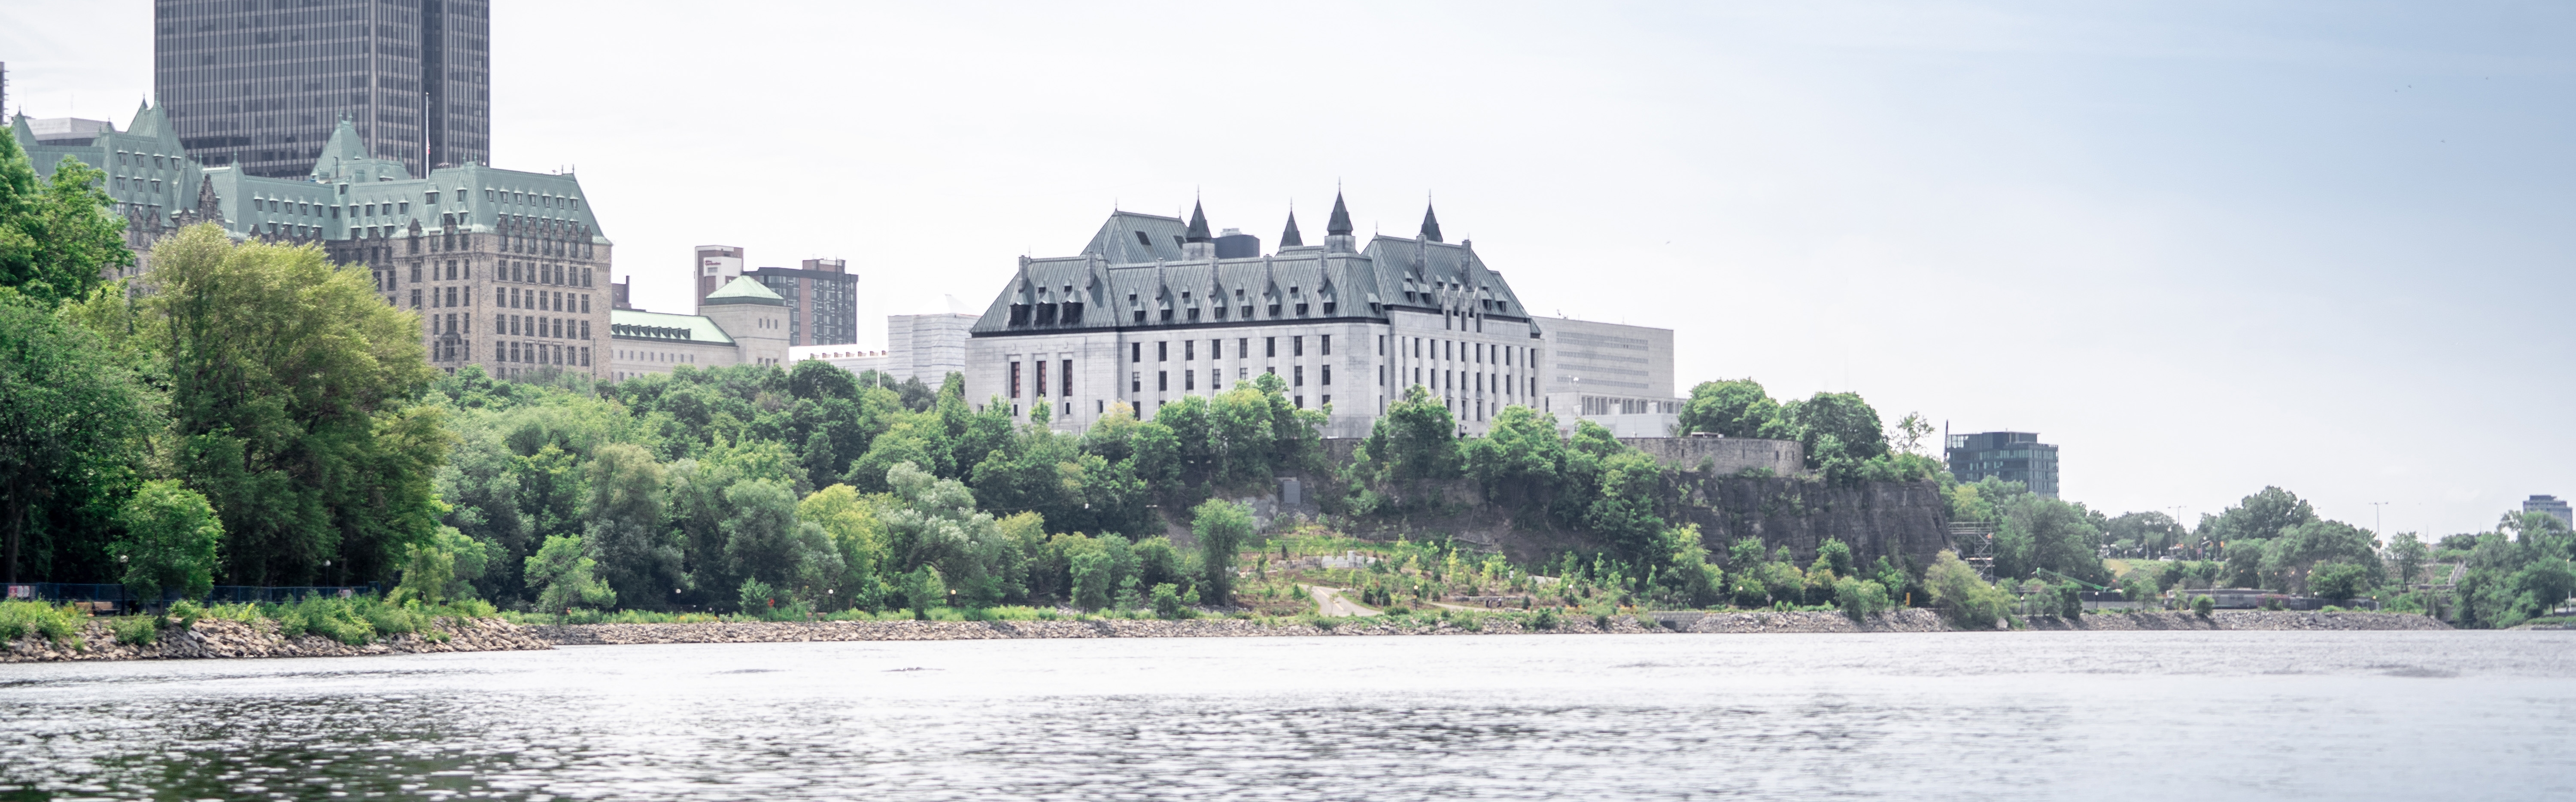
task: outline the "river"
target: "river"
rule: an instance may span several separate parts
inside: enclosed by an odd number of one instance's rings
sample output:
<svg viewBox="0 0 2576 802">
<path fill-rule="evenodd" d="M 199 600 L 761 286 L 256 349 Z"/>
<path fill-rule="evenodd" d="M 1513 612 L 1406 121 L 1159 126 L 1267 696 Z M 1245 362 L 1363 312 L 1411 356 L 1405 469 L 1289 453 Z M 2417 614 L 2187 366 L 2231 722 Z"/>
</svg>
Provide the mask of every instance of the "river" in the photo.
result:
<svg viewBox="0 0 2576 802">
<path fill-rule="evenodd" d="M 1995 634 L 1526 636 L 1041 640 L 574 647 L 536 652 L 345 658 L 0 665 L 0 799 L 1238 799 L 2150 799 L 2159 800 L 2576 799 L 2576 632 L 2075 632 Z"/>
</svg>

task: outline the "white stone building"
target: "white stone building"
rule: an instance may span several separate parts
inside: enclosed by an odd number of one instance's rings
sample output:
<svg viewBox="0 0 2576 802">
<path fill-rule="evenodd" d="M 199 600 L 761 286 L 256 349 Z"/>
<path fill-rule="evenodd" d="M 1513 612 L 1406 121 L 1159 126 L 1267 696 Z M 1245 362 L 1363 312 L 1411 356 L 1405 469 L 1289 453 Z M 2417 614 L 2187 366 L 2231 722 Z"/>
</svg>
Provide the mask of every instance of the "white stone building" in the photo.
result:
<svg viewBox="0 0 2576 802">
<path fill-rule="evenodd" d="M 1258 238 L 1232 232 L 1211 236 L 1202 210 L 1189 220 L 1129 212 L 1114 213 L 1079 256 L 1021 260 L 1018 273 L 975 325 L 966 349 L 966 388 L 970 402 L 1006 404 L 1018 418 L 1044 403 L 1056 428 L 1083 429 L 1121 401 L 1149 419 L 1160 406 L 1189 395 L 1214 395 L 1265 372 L 1280 375 L 1293 404 L 1331 410 L 1325 437 L 1362 437 L 1392 401 L 1417 384 L 1452 408 L 1466 432 L 1481 432 L 1494 414 L 1509 405 L 1543 406 L 1541 369 L 1552 355 L 1544 333 L 1501 274 L 1486 267 L 1469 242 L 1446 243 L 1428 210 L 1417 238 L 1375 236 L 1363 246 L 1353 235 L 1348 212 L 1338 196 L 1323 245 L 1304 245 L 1292 215 L 1275 254 L 1262 254 Z"/>
</svg>

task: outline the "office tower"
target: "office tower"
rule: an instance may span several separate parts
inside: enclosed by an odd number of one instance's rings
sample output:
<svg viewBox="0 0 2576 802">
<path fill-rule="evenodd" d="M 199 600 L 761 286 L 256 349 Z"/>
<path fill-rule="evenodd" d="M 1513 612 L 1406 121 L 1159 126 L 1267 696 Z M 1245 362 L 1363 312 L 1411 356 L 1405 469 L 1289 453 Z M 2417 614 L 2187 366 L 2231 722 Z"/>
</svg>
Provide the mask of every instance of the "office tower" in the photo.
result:
<svg viewBox="0 0 2576 802">
<path fill-rule="evenodd" d="M 1974 483 L 1990 476 L 2008 482 L 2022 482 L 2031 493 L 2053 498 L 2059 495 L 2059 454 L 2057 446 L 2038 442 L 2036 433 L 1998 431 L 1947 436 L 1946 457 L 1950 471 L 1961 483 Z"/>
<path fill-rule="evenodd" d="M 368 157 L 400 162 L 411 178 L 425 177 L 432 167 L 490 163 L 489 0 L 297 0 L 293 3 L 246 0 L 156 0 L 154 14 L 156 103 L 176 127 L 188 155 L 207 166 L 239 166 L 245 175 L 284 178 L 308 178 L 340 119 L 351 120 Z"/>
</svg>

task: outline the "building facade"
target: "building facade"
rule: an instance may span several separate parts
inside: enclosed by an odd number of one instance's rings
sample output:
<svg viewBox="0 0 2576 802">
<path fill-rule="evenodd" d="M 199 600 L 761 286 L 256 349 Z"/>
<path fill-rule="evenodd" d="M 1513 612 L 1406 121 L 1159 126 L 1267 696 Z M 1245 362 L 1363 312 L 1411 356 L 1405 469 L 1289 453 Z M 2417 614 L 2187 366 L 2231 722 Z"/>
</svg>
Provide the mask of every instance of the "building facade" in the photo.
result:
<svg viewBox="0 0 2576 802">
<path fill-rule="evenodd" d="M 847 271 L 846 260 L 831 258 L 806 259 L 798 268 L 765 267 L 749 269 L 744 248 L 726 245 L 702 245 L 694 248 L 696 298 L 705 299 L 739 277 L 751 277 L 785 300 L 789 316 L 789 338 L 792 346 L 843 345 L 857 342 L 857 276 Z"/>
<path fill-rule="evenodd" d="M 187 157 L 177 132 L 158 108 L 145 106 L 124 133 L 109 126 L 76 145 L 79 136 L 43 138 L 39 122 L 16 117 L 11 128 L 44 176 L 66 155 L 109 173 L 106 189 L 117 212 L 128 220 L 127 243 L 144 255 L 155 240 L 193 222 L 216 222 L 234 237 L 289 244 L 317 243 L 343 269 L 366 269 L 386 302 L 421 315 L 423 340 L 432 364 L 450 372 L 473 363 L 503 378 L 566 372 L 603 376 L 610 369 L 597 353 L 609 336 L 608 279 L 614 245 L 600 233 L 575 175 L 522 172 L 469 164 L 414 178 L 401 161 L 374 157 L 352 121 L 342 120 L 305 177 L 293 180 L 252 175 L 235 166 L 206 167 Z"/>
<path fill-rule="evenodd" d="M 1535 318 L 1550 356 L 1540 386 L 1542 410 L 1556 413 L 1569 429 L 1575 419 L 1587 419 L 1602 424 L 1621 437 L 1674 437 L 1684 399 L 1675 398 L 1673 330 L 1554 317 Z"/>
<path fill-rule="evenodd" d="M 2009 482 L 2022 482 L 2030 492 L 2052 498 L 2059 497 L 2058 446 L 2040 443 L 2035 433 L 2001 431 L 1972 434 L 1947 435 L 1946 454 L 1949 469 L 1960 482 L 1972 483 L 1990 477 Z"/>
<path fill-rule="evenodd" d="M 780 296 L 786 302 L 789 318 L 788 333 L 791 344 L 797 346 L 844 345 L 857 342 L 857 276 L 847 272 L 845 259 L 805 259 L 799 268 L 764 267 L 744 273 Z"/>
<path fill-rule="evenodd" d="M 2572 510 L 2569 502 L 2550 495 L 2532 495 L 2523 504 L 2523 510 L 2526 514 L 2535 512 L 2547 514 L 2559 520 L 2562 524 L 2576 526 L 2576 510 Z"/>
<path fill-rule="evenodd" d="M 1501 274 L 1486 267 L 1469 242 L 1446 243 L 1429 211 L 1416 238 L 1375 236 L 1363 247 L 1354 235 L 1346 207 L 1338 197 L 1323 245 L 1304 245 L 1292 214 L 1275 253 L 1261 255 L 1258 239 L 1240 234 L 1221 256 L 1201 209 L 1188 220 L 1129 212 L 1115 212 L 1078 256 L 1021 260 L 1015 277 L 973 326 L 963 370 L 970 401 L 1005 405 L 1018 417 L 1046 404 L 1056 428 L 1081 429 L 1123 402 L 1143 418 L 1183 396 L 1217 394 L 1264 373 L 1277 375 L 1296 407 L 1329 410 L 1325 437 L 1358 437 L 1407 388 L 1419 385 L 1455 412 L 1463 430 L 1479 433 L 1505 405 L 1538 405 L 1543 335 Z"/>
<path fill-rule="evenodd" d="M 749 277 L 739 277 L 700 301 L 700 315 L 684 315 L 615 308 L 611 312 L 608 380 L 619 381 L 651 373 L 667 373 L 680 364 L 711 368 L 745 364 L 786 366 L 791 352 L 787 343 L 788 307 L 784 299 Z"/>
<path fill-rule="evenodd" d="M 917 378 L 935 389 L 952 373 L 964 372 L 967 344 L 978 315 L 952 314 L 892 315 L 887 318 L 889 348 L 878 350 L 862 350 L 849 345 L 792 346 L 790 361 L 822 360 L 855 373 L 879 372 L 886 380 L 900 382 Z"/>
<path fill-rule="evenodd" d="M 439 168 L 490 163 L 490 5 L 488 0 L 297 0 L 293 4 L 200 0 L 154 0 L 154 96 L 180 134 L 185 153 L 203 165 L 233 167 L 250 176 L 299 179 L 312 173 L 341 120 L 350 121 L 362 153 L 371 158 L 399 162 L 409 175 L 421 176 Z"/>
</svg>

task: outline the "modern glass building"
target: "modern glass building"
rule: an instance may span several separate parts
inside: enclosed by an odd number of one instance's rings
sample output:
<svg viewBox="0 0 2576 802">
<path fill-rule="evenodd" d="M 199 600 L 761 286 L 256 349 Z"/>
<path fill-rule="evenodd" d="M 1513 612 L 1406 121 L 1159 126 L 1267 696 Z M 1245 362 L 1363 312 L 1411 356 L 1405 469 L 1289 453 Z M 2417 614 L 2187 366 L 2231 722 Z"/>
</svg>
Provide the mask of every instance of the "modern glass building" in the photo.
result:
<svg viewBox="0 0 2576 802">
<path fill-rule="evenodd" d="M 1950 470 L 1960 482 L 1976 482 L 1991 476 L 2003 481 L 2023 483 L 2031 492 L 2051 498 L 2059 496 L 2058 446 L 2040 443 L 2036 433 L 2000 431 L 1971 434 L 1954 434 L 1947 437 L 1946 455 Z"/>
<path fill-rule="evenodd" d="M 174 124 L 188 156 L 205 166 L 238 166 L 244 175 L 301 179 L 311 174 L 339 119 L 351 120 L 368 157 L 401 162 L 409 176 L 426 176 L 435 168 L 490 163 L 489 0 L 297 0 L 293 3 L 246 0 L 157 0 L 154 5 L 154 90 L 157 104 Z"/>
</svg>

